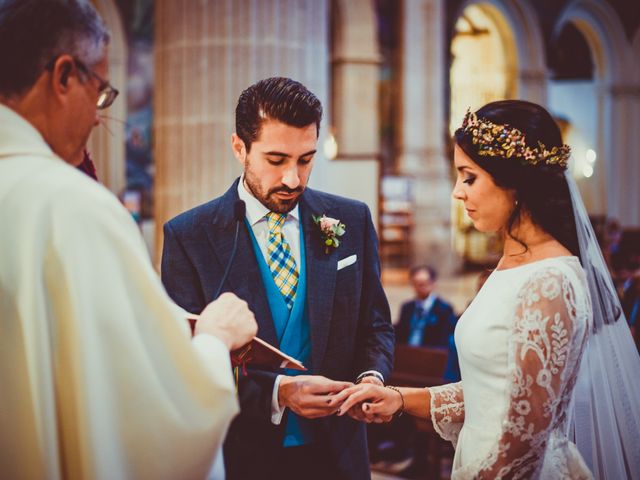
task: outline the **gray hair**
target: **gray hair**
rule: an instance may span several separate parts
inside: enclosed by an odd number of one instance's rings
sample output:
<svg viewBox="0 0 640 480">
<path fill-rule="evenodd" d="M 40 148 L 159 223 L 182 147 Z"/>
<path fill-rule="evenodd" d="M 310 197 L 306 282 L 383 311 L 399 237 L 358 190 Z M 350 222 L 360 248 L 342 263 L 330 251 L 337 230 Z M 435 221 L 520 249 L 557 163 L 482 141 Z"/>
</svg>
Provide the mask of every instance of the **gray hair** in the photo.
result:
<svg viewBox="0 0 640 480">
<path fill-rule="evenodd" d="M 0 77 L 0 95 L 14 95 L 23 93 L 33 85 L 47 65 L 61 55 L 66 54 L 71 55 L 90 67 L 103 59 L 110 35 L 102 19 L 88 0 L 0 0 L 0 63 L 3 67 L 3 73 Z"/>
</svg>

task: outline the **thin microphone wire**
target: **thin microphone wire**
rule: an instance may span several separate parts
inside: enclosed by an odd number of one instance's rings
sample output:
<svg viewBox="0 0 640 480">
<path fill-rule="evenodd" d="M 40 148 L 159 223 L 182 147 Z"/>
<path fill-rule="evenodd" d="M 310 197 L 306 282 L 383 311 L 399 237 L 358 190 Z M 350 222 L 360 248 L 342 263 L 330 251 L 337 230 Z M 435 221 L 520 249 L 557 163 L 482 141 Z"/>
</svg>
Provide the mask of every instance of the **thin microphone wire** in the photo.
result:
<svg viewBox="0 0 640 480">
<path fill-rule="evenodd" d="M 213 298 L 214 300 L 217 299 L 226 281 L 235 257 L 236 252 L 237 248 L 240 225 L 244 218 L 246 209 L 245 202 L 241 200 L 237 200 L 234 204 L 234 217 L 236 221 L 236 227 L 232 251 L 228 262 L 221 281 L 217 290 Z"/>
<path fill-rule="evenodd" d="M 230 257 L 229 261 L 226 268 L 219 286 L 214 296 L 214 299 L 217 299 L 221 291 L 230 271 L 237 248 L 237 242 L 239 233 L 240 225 L 240 221 L 236 221 L 236 228 L 235 232 L 233 248 Z"/>
</svg>

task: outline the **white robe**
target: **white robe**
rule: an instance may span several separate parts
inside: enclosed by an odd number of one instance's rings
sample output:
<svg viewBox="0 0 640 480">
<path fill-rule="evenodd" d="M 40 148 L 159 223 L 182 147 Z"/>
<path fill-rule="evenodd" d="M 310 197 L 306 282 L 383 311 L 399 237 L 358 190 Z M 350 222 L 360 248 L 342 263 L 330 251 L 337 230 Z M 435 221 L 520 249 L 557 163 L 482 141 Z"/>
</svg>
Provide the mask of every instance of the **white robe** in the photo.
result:
<svg viewBox="0 0 640 480">
<path fill-rule="evenodd" d="M 13 111 L 0 104 L 0 478 L 169 479 L 205 478 L 233 417 L 238 410 L 228 351 L 217 337 L 202 334 L 191 340 L 184 312 L 170 300 L 151 265 L 136 224 L 108 190 L 56 157 L 33 126 Z"/>
</svg>

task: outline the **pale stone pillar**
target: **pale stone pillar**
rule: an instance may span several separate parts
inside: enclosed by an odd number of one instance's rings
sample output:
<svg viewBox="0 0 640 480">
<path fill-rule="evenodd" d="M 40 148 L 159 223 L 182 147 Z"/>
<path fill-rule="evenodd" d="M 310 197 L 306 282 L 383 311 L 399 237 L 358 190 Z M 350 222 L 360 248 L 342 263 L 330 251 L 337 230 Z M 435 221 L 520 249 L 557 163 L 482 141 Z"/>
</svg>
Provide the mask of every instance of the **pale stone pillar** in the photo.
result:
<svg viewBox="0 0 640 480">
<path fill-rule="evenodd" d="M 113 0 L 93 0 L 93 3 L 110 31 L 111 37 L 108 51 L 109 63 L 109 79 L 111 84 L 120 91 L 120 95 L 109 109 L 100 113 L 103 117 L 99 126 L 93 130 L 87 146 L 95 163 L 99 180 L 116 195 L 121 194 L 126 185 L 125 172 L 125 125 L 127 114 L 126 92 L 127 70 L 127 47 L 126 38 L 118 8 Z"/>
<path fill-rule="evenodd" d="M 519 86 L 517 98 L 524 99 L 544 106 L 547 102 L 547 84 L 548 80 L 546 72 L 543 70 L 538 70 L 528 69 L 519 71 Z"/>
<path fill-rule="evenodd" d="M 369 0 L 335 0 L 333 4 L 333 29 L 331 122 L 338 146 L 338 156 L 329 166 L 332 178 L 331 187 L 335 193 L 361 200 L 369 205 L 375 224 L 378 218 L 379 178 L 379 118 L 378 101 L 379 69 L 380 57 L 376 32 L 376 19 L 373 3 Z"/>
<path fill-rule="evenodd" d="M 328 50 L 327 39 L 328 9 L 327 0 L 158 0 L 156 4 L 156 74 L 154 123 L 156 171 L 155 196 L 156 238 L 160 247 L 162 225 L 173 216 L 223 193 L 242 170 L 230 152 L 230 137 L 234 130 L 235 107 L 240 92 L 260 79 L 275 76 L 288 76 L 301 82 L 316 94 L 326 108 L 328 81 Z M 313 178 L 322 183 L 325 160 L 320 152 Z"/>
<path fill-rule="evenodd" d="M 637 131 L 640 121 L 640 28 L 638 28 L 632 42 L 631 58 L 634 60 L 635 66 L 634 86 L 631 93 L 631 115 L 627 120 L 628 141 L 630 145 L 630 150 L 626 160 L 630 166 L 629 180 L 632 184 L 629 189 L 633 196 L 629 199 L 628 206 L 631 214 L 629 223 L 627 226 L 635 228 L 640 228 L 640 136 Z"/>
<path fill-rule="evenodd" d="M 413 261 L 433 264 L 443 275 L 455 270 L 457 260 L 451 248 L 451 194 L 450 159 L 446 158 L 445 147 L 447 132 L 444 109 L 445 76 L 445 6 L 443 0 L 407 0 L 403 2 L 402 91 L 402 128 L 399 140 L 400 152 L 400 173 L 413 178 L 414 210 L 414 226 L 412 238 Z"/>
<path fill-rule="evenodd" d="M 607 98 L 608 106 L 608 117 L 605 121 L 609 130 L 605 151 L 609 158 L 605 159 L 606 171 L 607 215 L 618 219 L 623 227 L 636 227 L 640 225 L 640 190 L 639 186 L 640 178 L 639 138 L 637 130 L 640 118 L 640 87 L 634 85 L 610 86 Z"/>
</svg>

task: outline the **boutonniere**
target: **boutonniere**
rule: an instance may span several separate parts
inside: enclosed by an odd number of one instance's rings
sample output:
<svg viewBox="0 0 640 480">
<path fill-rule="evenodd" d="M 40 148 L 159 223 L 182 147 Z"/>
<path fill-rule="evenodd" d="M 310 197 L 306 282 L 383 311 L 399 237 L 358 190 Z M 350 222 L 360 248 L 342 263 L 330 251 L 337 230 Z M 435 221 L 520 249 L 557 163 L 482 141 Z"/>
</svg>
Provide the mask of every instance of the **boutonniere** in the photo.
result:
<svg viewBox="0 0 640 480">
<path fill-rule="evenodd" d="M 343 236 L 346 230 L 346 226 L 337 219 L 331 218 L 323 214 L 322 216 L 312 216 L 315 224 L 319 227 L 323 243 L 325 247 L 325 253 L 328 254 L 331 247 L 336 248 L 340 245 L 339 237 Z"/>
</svg>

